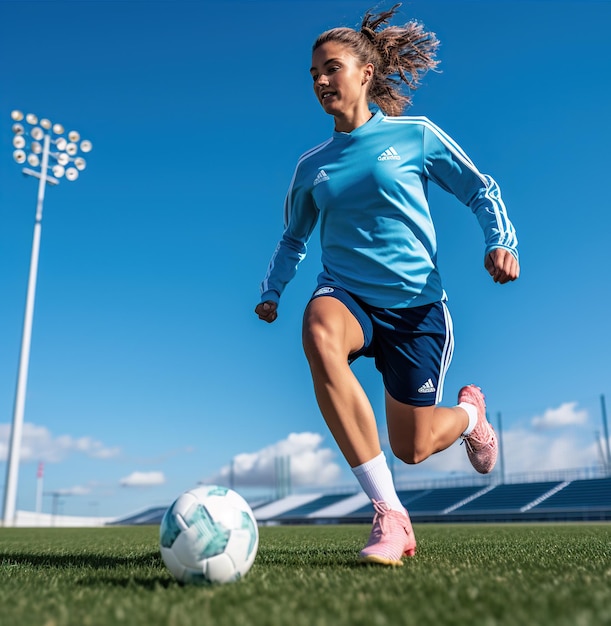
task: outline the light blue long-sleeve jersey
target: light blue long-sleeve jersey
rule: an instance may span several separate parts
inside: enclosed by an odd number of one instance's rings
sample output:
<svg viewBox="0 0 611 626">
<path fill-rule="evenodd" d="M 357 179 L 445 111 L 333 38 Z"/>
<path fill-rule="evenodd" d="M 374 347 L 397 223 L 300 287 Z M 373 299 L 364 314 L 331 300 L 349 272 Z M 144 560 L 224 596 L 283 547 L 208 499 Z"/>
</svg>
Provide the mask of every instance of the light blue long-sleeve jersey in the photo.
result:
<svg viewBox="0 0 611 626">
<path fill-rule="evenodd" d="M 394 308 L 419 306 L 439 301 L 445 297 L 437 265 L 437 242 L 428 202 L 428 185 L 431 180 L 455 196 L 472 210 L 484 232 L 486 252 L 498 247 L 507 248 L 517 259 L 517 240 L 515 230 L 509 219 L 497 184 L 490 176 L 480 173 L 464 151 L 445 133 L 425 117 L 386 117 L 379 111 L 365 124 L 348 133 L 334 132 L 330 139 L 305 153 L 299 159 L 285 200 L 284 231 L 270 262 L 267 273 L 261 285 L 261 301 L 277 301 L 306 253 L 306 245 L 318 221 L 320 225 L 323 271 L 319 277 L 319 284 L 337 284 L 372 306 Z"/>
</svg>

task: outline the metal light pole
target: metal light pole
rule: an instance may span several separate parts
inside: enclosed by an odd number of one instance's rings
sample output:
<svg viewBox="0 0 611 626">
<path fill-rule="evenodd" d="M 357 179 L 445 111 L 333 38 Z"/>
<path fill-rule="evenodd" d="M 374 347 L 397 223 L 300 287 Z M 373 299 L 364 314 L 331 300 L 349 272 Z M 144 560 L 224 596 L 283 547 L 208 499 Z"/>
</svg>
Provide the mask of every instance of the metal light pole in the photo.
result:
<svg viewBox="0 0 611 626">
<path fill-rule="evenodd" d="M 603 424 L 604 440 L 606 452 L 606 467 L 607 473 L 611 473 L 611 452 L 609 440 L 609 431 L 607 417 L 606 403 L 604 394 L 602 394 L 600 398 L 601 400 L 601 408 Z"/>
<path fill-rule="evenodd" d="M 504 434 L 502 422 L 502 415 L 500 411 L 497 413 L 498 427 L 498 446 L 500 466 L 501 484 L 505 484 L 506 477 L 505 468 L 504 449 L 503 436 Z"/>
<path fill-rule="evenodd" d="M 24 116 L 22 112 L 15 110 L 10 114 L 14 123 L 12 127 L 13 132 L 14 160 L 21 164 L 27 162 L 33 169 L 24 167 L 22 171 L 26 175 L 35 177 L 39 179 L 37 203 L 21 347 L 12 425 L 7 462 L 3 516 L 4 526 L 12 525 L 15 514 L 20 452 L 29 362 L 35 296 L 41 233 L 43 206 L 46 183 L 57 185 L 63 176 L 70 181 L 76 180 L 86 165 L 85 158 L 78 156 L 79 150 L 85 154 L 93 148 L 89 140 L 81 140 L 79 132 L 69 131 L 67 141 L 64 135 L 64 127 L 60 124 L 53 124 L 46 118 L 38 120 L 37 116 L 30 113 Z M 28 146 L 27 142 L 28 138 L 32 140 Z M 22 125 L 24 118 L 27 126 Z M 53 175 L 48 174 L 50 169 Z"/>
</svg>

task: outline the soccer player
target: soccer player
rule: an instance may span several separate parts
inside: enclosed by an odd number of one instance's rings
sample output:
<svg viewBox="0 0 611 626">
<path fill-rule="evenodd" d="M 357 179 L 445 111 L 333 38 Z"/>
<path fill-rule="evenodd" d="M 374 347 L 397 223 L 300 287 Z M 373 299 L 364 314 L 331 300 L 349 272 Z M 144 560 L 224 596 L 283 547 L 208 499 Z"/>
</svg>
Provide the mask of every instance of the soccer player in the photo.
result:
<svg viewBox="0 0 611 626">
<path fill-rule="evenodd" d="M 320 34 L 313 46 L 311 74 L 315 94 L 324 111 L 335 119 L 332 137 L 300 156 L 285 201 L 284 230 L 261 286 L 261 300 L 254 312 L 269 324 L 276 319 L 279 298 L 304 256 L 308 239 L 319 221 L 323 268 L 303 319 L 303 343 L 321 413 L 345 458 L 374 507 L 375 516 L 369 541 L 359 555 L 363 561 L 388 565 L 402 565 L 402 557 L 415 554 L 416 543 L 409 516 L 398 497 L 380 442 L 372 407 L 349 365 L 360 356 L 373 357 L 384 382 L 388 433 L 393 453 L 407 464 L 419 463 L 463 437 L 469 460 L 479 473 L 491 472 L 497 457 L 497 439 L 487 419 L 483 393 L 473 384 L 459 390 L 457 406 L 440 406 L 444 381 L 453 353 L 453 329 L 437 264 L 436 237 L 427 199 L 431 181 L 453 194 L 473 211 L 485 235 L 484 265 L 494 281 L 503 284 L 519 277 L 517 238 L 494 178 L 480 172 L 458 144 L 426 117 L 401 116 L 410 99 L 400 88 L 401 81 L 413 91 L 424 73 L 436 66 L 437 37 L 415 21 L 397 27 L 388 24 L 400 5 L 385 12 L 365 15 L 360 30 L 335 28 Z"/>
</svg>

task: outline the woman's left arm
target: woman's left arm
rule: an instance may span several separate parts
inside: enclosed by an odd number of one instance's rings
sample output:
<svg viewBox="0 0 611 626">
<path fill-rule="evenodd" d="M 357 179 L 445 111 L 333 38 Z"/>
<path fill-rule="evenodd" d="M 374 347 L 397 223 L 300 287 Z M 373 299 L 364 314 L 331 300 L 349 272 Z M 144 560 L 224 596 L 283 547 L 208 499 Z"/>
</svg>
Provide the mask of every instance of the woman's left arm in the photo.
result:
<svg viewBox="0 0 611 626">
<path fill-rule="evenodd" d="M 481 173 L 462 149 L 440 129 L 429 121 L 424 128 L 424 173 L 441 187 L 454 195 L 463 203 L 471 208 L 484 232 L 485 244 L 484 265 L 494 280 L 502 284 L 516 279 L 519 275 L 519 257 L 517 247 L 518 242 L 515 229 L 508 215 L 498 184 L 491 176 Z"/>
</svg>

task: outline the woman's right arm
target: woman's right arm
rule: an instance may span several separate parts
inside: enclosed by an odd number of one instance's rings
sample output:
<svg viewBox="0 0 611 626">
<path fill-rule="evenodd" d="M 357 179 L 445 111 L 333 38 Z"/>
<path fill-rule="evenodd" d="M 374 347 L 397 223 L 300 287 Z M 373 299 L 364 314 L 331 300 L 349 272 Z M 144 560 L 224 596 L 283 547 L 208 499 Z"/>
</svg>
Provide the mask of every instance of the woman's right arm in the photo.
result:
<svg viewBox="0 0 611 626">
<path fill-rule="evenodd" d="M 318 211 L 310 192 L 311 186 L 303 184 L 303 177 L 299 177 L 299 166 L 294 175 L 285 200 L 284 211 L 284 231 L 268 265 L 268 269 L 260 287 L 261 295 L 261 300 L 255 311 L 263 321 L 272 322 L 277 318 L 278 301 L 286 286 L 294 276 L 301 261 L 306 257 L 307 243 L 316 225 L 318 218 Z"/>
</svg>

